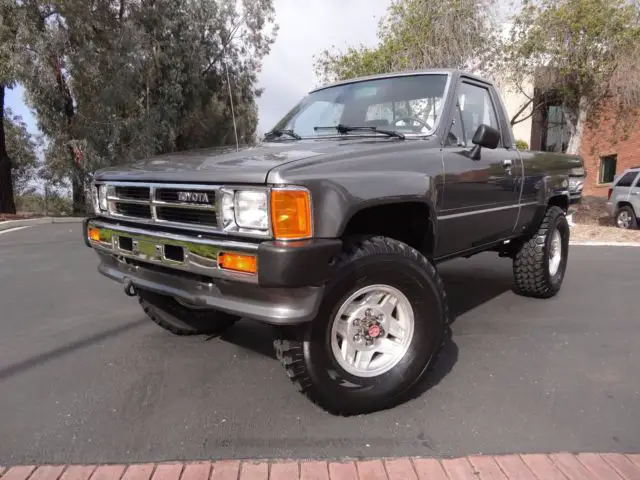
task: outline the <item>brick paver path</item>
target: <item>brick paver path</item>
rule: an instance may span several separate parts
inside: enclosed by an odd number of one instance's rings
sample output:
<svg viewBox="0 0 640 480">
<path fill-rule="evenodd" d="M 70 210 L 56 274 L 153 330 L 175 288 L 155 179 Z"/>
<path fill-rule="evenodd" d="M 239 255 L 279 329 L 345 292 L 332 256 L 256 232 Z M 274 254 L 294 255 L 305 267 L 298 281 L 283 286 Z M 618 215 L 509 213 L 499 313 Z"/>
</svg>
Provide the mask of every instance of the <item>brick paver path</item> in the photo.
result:
<svg viewBox="0 0 640 480">
<path fill-rule="evenodd" d="M 61 465 L 0 467 L 0 480 L 270 480 L 379 480 L 506 480 L 510 479 L 535 480 L 640 480 L 640 455 L 582 453 L 578 454 L 558 453 L 548 455 L 538 454 L 491 456 L 475 456 L 450 459 L 402 458 L 353 461 L 256 461 L 175 462 L 126 465 Z"/>
</svg>

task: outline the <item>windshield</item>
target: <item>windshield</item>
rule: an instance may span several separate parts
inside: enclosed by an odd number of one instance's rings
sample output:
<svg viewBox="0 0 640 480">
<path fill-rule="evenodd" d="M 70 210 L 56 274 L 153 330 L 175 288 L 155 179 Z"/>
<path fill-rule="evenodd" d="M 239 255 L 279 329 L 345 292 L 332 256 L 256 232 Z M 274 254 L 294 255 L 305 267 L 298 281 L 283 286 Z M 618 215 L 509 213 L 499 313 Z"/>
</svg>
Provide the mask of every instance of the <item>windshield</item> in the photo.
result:
<svg viewBox="0 0 640 480">
<path fill-rule="evenodd" d="M 401 76 L 363 81 L 326 88 L 310 93 L 277 124 L 273 130 L 288 130 L 302 137 L 311 137 L 336 136 L 338 132 L 326 127 L 339 126 L 374 127 L 407 135 L 430 135 L 436 126 L 443 108 L 445 91 L 448 78 L 448 74 L 422 74 L 418 75 Z M 375 131 L 359 131 L 349 131 L 348 135 L 376 135 Z"/>
</svg>

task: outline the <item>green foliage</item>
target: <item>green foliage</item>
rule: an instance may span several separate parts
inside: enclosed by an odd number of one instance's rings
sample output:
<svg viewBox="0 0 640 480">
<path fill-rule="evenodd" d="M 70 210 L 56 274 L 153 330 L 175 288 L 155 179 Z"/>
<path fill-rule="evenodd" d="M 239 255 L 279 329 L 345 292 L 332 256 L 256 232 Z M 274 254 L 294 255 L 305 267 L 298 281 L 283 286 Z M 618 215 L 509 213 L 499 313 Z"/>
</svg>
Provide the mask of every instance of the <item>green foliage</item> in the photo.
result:
<svg viewBox="0 0 640 480">
<path fill-rule="evenodd" d="M 20 79 L 26 88 L 28 103 L 35 110 L 39 127 L 47 139 L 45 177 L 56 184 L 72 179 L 75 203 L 82 201 L 81 195 L 88 173 L 102 167 L 120 164 L 151 155 L 196 148 L 231 144 L 235 142 L 225 64 L 228 68 L 240 142 L 250 143 L 254 140 L 257 121 L 257 78 L 262 58 L 268 53 L 276 32 L 272 0 L 142 0 L 134 2 L 123 0 L 55 0 L 45 1 L 25 0 L 20 2 L 25 21 L 19 33 L 20 55 Z"/>
<path fill-rule="evenodd" d="M 482 62 L 496 30 L 492 14 L 494 5 L 492 0 L 445 0 L 437 2 L 425 0 L 394 0 L 388 10 L 386 17 L 380 22 L 378 30 L 379 44 L 373 48 L 361 46 L 348 48 L 345 52 L 335 50 L 325 50 L 316 59 L 315 72 L 324 83 L 360 76 L 406 70 L 417 70 L 431 68 L 469 68 Z"/>
<path fill-rule="evenodd" d="M 13 114 L 10 109 L 5 109 L 4 123 L 6 146 L 7 152 L 12 164 L 13 187 L 16 195 L 28 189 L 30 182 L 36 178 L 37 172 L 37 142 L 27 130 L 26 125 L 19 116 Z"/>
<path fill-rule="evenodd" d="M 20 20 L 19 11 L 14 0 L 0 0 L 0 83 L 7 87 L 11 87 L 15 80 L 16 71 L 14 67 L 15 63 L 14 58 L 15 45 L 17 30 Z"/>
<path fill-rule="evenodd" d="M 515 17 L 509 41 L 501 46 L 502 51 L 495 55 L 494 68 L 504 73 L 506 81 L 519 87 L 535 79 L 537 89 L 546 94 L 552 93 L 564 106 L 572 136 L 568 151 L 578 152 L 581 135 L 588 113 L 593 113 L 605 105 L 604 100 L 615 103 L 615 110 L 622 114 L 634 111 L 640 104 L 640 17 L 637 6 L 624 0 L 542 0 L 534 2 L 526 0 L 519 14 Z"/>
<path fill-rule="evenodd" d="M 525 140 L 519 139 L 515 141 L 515 148 L 521 151 L 529 150 L 529 146 L 527 142 Z"/>
</svg>

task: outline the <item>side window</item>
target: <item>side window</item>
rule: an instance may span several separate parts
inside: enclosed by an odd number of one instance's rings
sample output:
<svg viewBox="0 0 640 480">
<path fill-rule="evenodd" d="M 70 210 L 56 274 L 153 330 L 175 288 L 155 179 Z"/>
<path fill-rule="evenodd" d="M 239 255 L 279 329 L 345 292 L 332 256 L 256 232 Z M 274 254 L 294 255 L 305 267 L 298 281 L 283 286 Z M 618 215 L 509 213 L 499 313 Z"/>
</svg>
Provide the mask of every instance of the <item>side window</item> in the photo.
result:
<svg viewBox="0 0 640 480">
<path fill-rule="evenodd" d="M 454 138 L 457 139 L 457 145 L 467 146 L 471 146 L 471 141 L 475 132 L 481 124 L 485 124 L 497 129 L 499 129 L 496 112 L 488 89 L 480 86 L 466 83 L 463 83 L 459 86 L 456 98 L 457 102 L 457 109 L 452 127 L 447 140 L 447 145 L 456 145 Z"/>
<path fill-rule="evenodd" d="M 449 133 L 446 140 L 446 146 L 466 146 L 464 132 L 462 128 L 462 124 L 461 113 L 458 107 L 456 107 L 453 122 Z"/>
<path fill-rule="evenodd" d="M 624 174 L 616 184 L 616 187 L 631 187 L 637 175 L 637 172 L 629 172 L 625 174 Z"/>
</svg>

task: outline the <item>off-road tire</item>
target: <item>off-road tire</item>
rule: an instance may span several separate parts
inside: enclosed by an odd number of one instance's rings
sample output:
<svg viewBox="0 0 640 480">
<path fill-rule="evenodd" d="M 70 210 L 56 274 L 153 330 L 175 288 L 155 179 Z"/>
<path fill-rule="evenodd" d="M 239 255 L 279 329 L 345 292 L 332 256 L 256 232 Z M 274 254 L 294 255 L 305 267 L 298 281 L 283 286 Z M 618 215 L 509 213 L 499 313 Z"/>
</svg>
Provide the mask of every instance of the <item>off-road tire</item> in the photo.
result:
<svg viewBox="0 0 640 480">
<path fill-rule="evenodd" d="M 570 230 L 565 213 L 562 209 L 556 206 L 551 206 L 547 210 L 543 219 L 534 235 L 519 246 L 516 252 L 513 262 L 513 270 L 516 293 L 525 296 L 537 298 L 549 298 L 555 296 L 559 291 L 564 279 L 568 259 Z M 560 234 L 562 249 L 561 263 L 555 275 L 551 275 L 549 269 L 549 254 L 552 236 L 556 228 Z"/>
<path fill-rule="evenodd" d="M 618 225 L 618 218 L 621 213 L 625 212 L 629 215 L 630 221 L 628 229 L 638 229 L 638 222 L 634 211 L 632 207 L 628 206 L 621 206 L 616 213 L 615 220 L 616 227 L 623 229 L 625 228 Z"/>
<path fill-rule="evenodd" d="M 221 311 L 207 309 L 190 309 L 178 302 L 174 298 L 145 290 L 138 290 L 139 303 L 152 321 L 162 328 L 176 335 L 184 336 L 191 335 L 220 335 L 241 318 Z"/>
<path fill-rule="evenodd" d="M 274 345 L 277 357 L 283 365 L 287 374 L 296 387 L 312 401 L 332 414 L 347 416 L 367 413 L 392 407 L 410 399 L 418 392 L 447 337 L 450 322 L 449 311 L 444 286 L 433 263 L 411 247 L 393 239 L 378 236 L 361 238 L 346 247 L 339 259 L 335 275 L 325 288 L 324 297 L 316 317 L 305 326 L 279 330 Z M 338 364 L 331 350 L 331 327 L 339 308 L 350 295 L 364 286 L 380 283 L 398 288 L 408 299 L 414 311 L 414 333 L 406 353 L 394 367 L 381 375 L 365 378 L 349 374 Z"/>
</svg>

